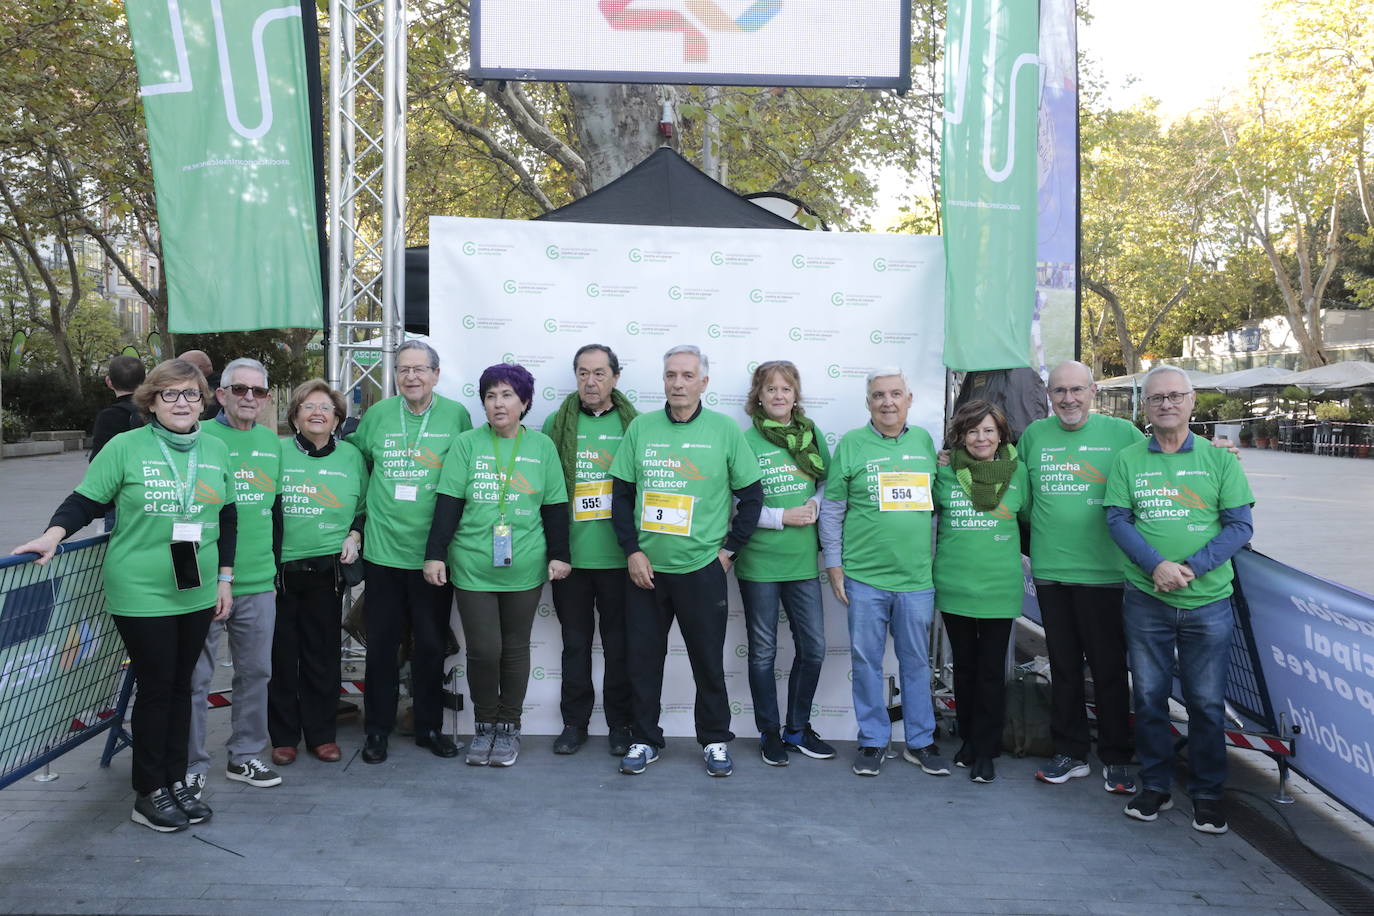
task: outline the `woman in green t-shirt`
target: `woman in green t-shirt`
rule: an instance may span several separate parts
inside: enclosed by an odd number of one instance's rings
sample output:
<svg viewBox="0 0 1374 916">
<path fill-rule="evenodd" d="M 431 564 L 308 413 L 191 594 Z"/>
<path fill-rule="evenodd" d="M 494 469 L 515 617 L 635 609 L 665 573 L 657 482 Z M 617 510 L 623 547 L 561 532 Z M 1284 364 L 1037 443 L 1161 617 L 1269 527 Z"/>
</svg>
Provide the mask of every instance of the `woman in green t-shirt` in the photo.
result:
<svg viewBox="0 0 1374 916">
<path fill-rule="evenodd" d="M 214 437 L 201 435 L 198 414 L 211 392 L 200 371 L 179 358 L 156 365 L 132 398 L 150 424 L 114 437 L 94 459 L 82 481 L 55 513 L 46 532 L 13 552 L 38 554 L 38 564 L 48 563 L 62 539 L 86 526 L 113 502 L 118 515 L 103 564 L 105 601 L 132 661 L 137 690 L 133 710 L 132 784 L 137 796 L 130 819 L 157 832 L 174 832 L 210 818 L 211 811 L 186 782 L 191 709 L 191 676 L 212 621 L 229 616 L 237 521 L 227 447 Z"/>
<path fill-rule="evenodd" d="M 765 499 L 758 528 L 736 558 L 735 571 L 745 610 L 748 645 L 748 676 L 763 761 L 770 766 L 787 766 L 789 749 L 817 759 L 830 759 L 836 752 L 810 727 L 811 708 L 825 654 L 823 608 L 818 576 L 816 525 L 830 456 L 823 435 L 803 412 L 798 369 L 790 361 L 780 360 L 761 363 L 753 374 L 745 411 L 753 421 L 744 436 L 759 462 Z M 787 614 L 796 650 L 788 681 L 786 722 L 780 721 L 774 668 L 780 603 Z"/>
<path fill-rule="evenodd" d="M 938 469 L 935 492 L 939 515 L 934 570 L 935 598 L 952 648 L 957 721 L 963 744 L 954 758 L 956 765 L 970 768 L 970 779 L 980 784 L 995 780 L 994 758 L 1000 755 L 1005 705 L 1005 658 L 1013 620 L 1020 615 L 1023 593 L 1023 578 L 1017 514 L 1027 497 L 1026 471 L 1010 442 L 1010 433 L 1004 411 L 985 400 L 973 400 L 958 408 L 949 422 L 945 442 L 951 461 Z"/>
<path fill-rule="evenodd" d="M 287 415 L 296 435 L 282 440 L 281 484 L 283 525 L 281 566 L 277 581 L 271 679 L 268 692 L 268 725 L 274 765 L 293 764 L 300 740 L 322 762 L 338 762 L 342 753 L 335 739 L 341 645 L 340 608 L 346 570 L 361 576 L 362 519 L 368 475 L 364 458 L 354 446 L 333 437 L 346 411 L 343 397 L 320 378 L 305 381 L 291 393 Z"/>
<path fill-rule="evenodd" d="M 502 363 L 486 368 L 478 381 L 487 424 L 459 435 L 444 464 L 425 556 L 424 577 L 432 585 L 454 584 L 467 648 L 467 676 L 474 709 L 475 734 L 465 759 L 469 765 L 511 766 L 519 755 L 521 714 L 530 674 L 530 634 L 544 581 L 565 578 L 571 571 L 566 487 L 562 467 L 552 440 L 541 432 L 525 428 L 521 422 L 532 405 L 534 379 L 523 366 Z"/>
</svg>

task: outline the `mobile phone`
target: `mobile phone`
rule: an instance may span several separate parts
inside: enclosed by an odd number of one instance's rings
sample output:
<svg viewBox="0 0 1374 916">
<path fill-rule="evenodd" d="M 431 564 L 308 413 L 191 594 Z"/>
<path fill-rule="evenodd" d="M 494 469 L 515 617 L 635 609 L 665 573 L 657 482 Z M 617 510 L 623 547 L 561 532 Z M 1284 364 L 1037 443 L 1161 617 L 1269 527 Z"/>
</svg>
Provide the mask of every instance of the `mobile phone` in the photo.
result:
<svg viewBox="0 0 1374 916">
<path fill-rule="evenodd" d="M 200 588 L 202 584 L 197 554 L 198 544 L 188 541 L 177 541 L 170 544 L 171 561 L 177 589 L 182 590 L 188 590 Z"/>
</svg>

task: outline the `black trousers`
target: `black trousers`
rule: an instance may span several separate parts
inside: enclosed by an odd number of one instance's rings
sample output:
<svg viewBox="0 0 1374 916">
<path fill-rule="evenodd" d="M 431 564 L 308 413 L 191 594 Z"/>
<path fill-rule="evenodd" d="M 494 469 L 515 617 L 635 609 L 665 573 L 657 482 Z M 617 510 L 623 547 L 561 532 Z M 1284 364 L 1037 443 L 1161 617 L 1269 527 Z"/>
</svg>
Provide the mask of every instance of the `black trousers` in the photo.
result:
<svg viewBox="0 0 1374 916">
<path fill-rule="evenodd" d="M 150 617 L 112 615 L 133 666 L 137 689 L 131 719 L 133 733 L 132 786 L 141 796 L 186 779 L 191 713 L 191 678 L 210 628 L 213 608 L 184 614 Z"/>
<path fill-rule="evenodd" d="M 626 662 L 626 626 L 625 613 L 628 576 L 625 569 L 575 569 L 567 578 L 552 582 L 552 591 L 563 640 L 562 659 L 561 713 L 564 725 L 588 727 L 593 709 L 595 693 L 592 677 L 592 645 L 599 611 L 604 666 L 602 690 L 604 715 L 609 728 L 629 727 L 631 723 L 631 694 Z"/>
<path fill-rule="evenodd" d="M 479 723 L 509 723 L 519 727 L 531 670 L 530 646 L 532 627 L 542 589 L 541 585 L 523 591 L 503 592 L 481 592 L 454 588 L 467 647 L 467 678 L 472 699 L 475 721 Z"/>
<path fill-rule="evenodd" d="M 398 654 L 406 622 L 410 623 L 413 642 L 411 665 L 415 728 L 417 733 L 442 730 L 443 666 L 452 595 L 448 587 L 425 583 L 420 569 L 402 569 L 366 562 L 366 651 L 365 730 L 367 734 L 388 735 L 394 727 L 399 693 L 399 673 Z"/>
<path fill-rule="evenodd" d="M 1130 695 L 1122 607 L 1123 588 L 1045 583 L 1038 583 L 1037 592 L 1050 663 L 1052 686 L 1051 729 L 1056 753 L 1084 760 L 1091 746 L 1083 667 L 1085 659 L 1094 681 L 1098 737 L 1098 756 L 1105 765 L 1129 764 L 1134 752 L 1130 721 Z"/>
<path fill-rule="evenodd" d="M 309 748 L 336 741 L 336 715 L 340 678 L 341 636 L 341 598 L 332 557 L 321 557 L 317 571 L 303 571 L 283 566 L 276 598 L 276 615 L 272 649 L 272 675 L 268 689 L 268 728 L 272 747 L 295 747 L 302 739 Z"/>
<path fill-rule="evenodd" d="M 1008 618 L 986 619 L 941 612 L 953 654 L 953 682 L 959 733 L 979 760 L 1000 757 L 1005 714 L 1006 682 L 1005 671 L 1007 647 L 1013 620 Z"/>
<path fill-rule="evenodd" d="M 724 678 L 723 657 L 727 612 L 725 569 L 714 559 L 703 568 L 689 573 L 674 574 L 654 571 L 654 589 L 641 589 L 627 578 L 626 603 L 628 670 L 632 696 L 632 730 L 634 742 L 665 747 L 664 734 L 659 724 L 663 678 L 670 626 L 675 618 L 685 644 L 696 687 L 694 712 L 697 740 L 703 745 L 732 740 L 730 707 Z"/>
</svg>

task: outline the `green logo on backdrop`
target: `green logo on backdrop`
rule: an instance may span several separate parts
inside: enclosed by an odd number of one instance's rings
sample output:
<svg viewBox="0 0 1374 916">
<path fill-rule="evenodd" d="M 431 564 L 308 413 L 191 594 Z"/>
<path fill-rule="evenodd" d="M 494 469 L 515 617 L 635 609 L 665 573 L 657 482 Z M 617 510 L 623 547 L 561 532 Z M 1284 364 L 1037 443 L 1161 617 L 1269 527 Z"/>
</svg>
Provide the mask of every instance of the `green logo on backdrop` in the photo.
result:
<svg viewBox="0 0 1374 916">
<path fill-rule="evenodd" d="M 797 327 L 789 328 L 788 335 L 789 339 L 796 341 L 800 341 L 803 335 L 801 329 Z"/>
<path fill-rule="evenodd" d="M 872 262 L 873 269 L 877 272 L 884 272 L 887 268 L 887 262 L 885 258 L 879 257 Z"/>
<path fill-rule="evenodd" d="M 718 251 L 713 251 L 710 255 L 710 262 L 713 264 L 718 266 L 724 264 L 724 257 L 722 253 Z"/>
<path fill-rule="evenodd" d="M 675 300 L 680 300 L 682 297 L 682 289 L 678 286 L 674 285 L 669 287 L 668 292 L 669 298 Z"/>
<path fill-rule="evenodd" d="M 883 341 L 883 333 L 879 330 L 875 330 L 870 333 L 869 338 L 873 344 L 881 344 Z"/>
<path fill-rule="evenodd" d="M 735 655 L 739 658 L 746 658 L 748 654 L 747 645 L 745 644 L 737 644 L 735 648 Z"/>
<path fill-rule="evenodd" d="M 465 383 L 462 387 L 462 392 L 465 397 L 474 397 L 477 393 L 476 385 L 469 383 Z"/>
<path fill-rule="evenodd" d="M 551 386 L 546 386 L 542 391 L 543 398 L 547 401 L 551 401 L 555 399 L 556 395 L 555 389 Z"/>
<path fill-rule="evenodd" d="M 806 264 L 806 260 L 804 256 L 800 254 L 796 254 L 792 256 L 791 261 L 792 266 L 797 269 L 803 269 Z"/>
<path fill-rule="evenodd" d="M 829 432 L 824 435 L 827 443 L 832 449 L 839 443 L 839 434 L 834 432 Z M 824 578 L 823 574 L 822 578 Z"/>
<path fill-rule="evenodd" d="M 703 399 L 707 406 L 714 407 L 718 405 L 719 401 L 719 395 L 715 392 L 708 392 L 705 394 Z"/>
<path fill-rule="evenodd" d="M 543 680 L 546 676 L 546 672 L 544 666 L 536 666 L 531 671 L 531 677 L 535 680 Z"/>
<path fill-rule="evenodd" d="M 719 338 L 721 335 L 721 327 L 717 324 L 712 323 L 707 326 L 707 333 L 710 338 Z"/>
<path fill-rule="evenodd" d="M 594 282 L 587 284 L 585 289 L 586 295 L 593 298 L 599 297 L 601 293 L 600 291 L 599 284 Z"/>
<path fill-rule="evenodd" d="M 516 360 L 514 354 L 509 352 L 507 352 L 502 354 L 501 361 L 508 364 L 515 364 Z"/>
<path fill-rule="evenodd" d="M 628 252 L 627 256 L 629 261 L 636 263 L 640 262 L 642 259 L 642 254 L 640 249 L 636 248 L 632 248 Z"/>
<path fill-rule="evenodd" d="M 549 333 L 557 333 L 559 326 L 556 320 L 552 318 L 547 318 L 543 323 L 544 330 Z"/>
<path fill-rule="evenodd" d="M 560 254 L 558 246 L 554 245 L 550 245 L 546 247 L 545 252 L 548 259 L 555 260 L 559 258 Z"/>
<path fill-rule="evenodd" d="M 754 303 L 759 303 L 763 301 L 763 293 L 761 289 L 751 289 L 747 297 Z"/>
<path fill-rule="evenodd" d="M 840 292 L 836 292 L 831 295 L 830 300 L 833 306 L 843 306 L 845 301 L 844 293 Z"/>
<path fill-rule="evenodd" d="M 476 318 L 472 315 L 468 314 L 463 316 L 461 320 L 462 326 L 466 329 L 475 329 L 476 325 Z"/>
<path fill-rule="evenodd" d="M 637 336 L 640 332 L 640 326 L 639 322 L 633 320 L 626 323 L 625 327 L 626 333 L 632 336 Z"/>
<path fill-rule="evenodd" d="M 477 247 L 475 243 L 471 241 L 463 242 L 462 249 L 463 254 L 471 256 L 475 254 L 477 250 Z"/>
<path fill-rule="evenodd" d="M 820 713 L 820 705 L 813 703 L 811 706 L 810 714 L 813 719 L 819 717 Z"/>
<path fill-rule="evenodd" d="M 740 715 L 743 711 L 743 704 L 739 701 L 735 700 L 730 702 L 731 715 Z"/>
<path fill-rule="evenodd" d="M 512 280 L 507 280 L 503 282 L 502 287 L 505 293 L 510 294 L 514 294 L 518 289 L 516 282 Z"/>
<path fill-rule="evenodd" d="M 623 392 L 627 399 L 632 403 L 637 403 L 638 397 L 638 391 L 635 389 L 624 389 Z"/>
<path fill-rule="evenodd" d="M 828 376 L 832 378 L 839 378 L 841 374 L 841 368 L 836 364 L 829 364 L 826 370 Z"/>
<path fill-rule="evenodd" d="M 759 361 L 750 361 L 746 367 L 748 373 L 752 375 L 757 369 L 759 365 Z"/>
<path fill-rule="evenodd" d="M 537 615 L 546 618 L 553 616 L 555 612 L 553 606 L 547 603 L 540 603 L 537 607 Z"/>
</svg>

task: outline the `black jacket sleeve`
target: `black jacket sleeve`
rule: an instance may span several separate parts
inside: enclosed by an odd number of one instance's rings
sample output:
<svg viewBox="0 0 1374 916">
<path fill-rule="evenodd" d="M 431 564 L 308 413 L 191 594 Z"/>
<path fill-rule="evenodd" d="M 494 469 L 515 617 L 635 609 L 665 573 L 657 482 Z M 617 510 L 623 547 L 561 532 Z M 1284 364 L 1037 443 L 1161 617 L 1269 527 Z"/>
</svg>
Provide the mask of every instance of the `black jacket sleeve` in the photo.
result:
<svg viewBox="0 0 1374 916">
<path fill-rule="evenodd" d="M 434 515 L 426 544 L 425 560 L 446 560 L 448 548 L 459 525 L 466 500 L 441 493 L 437 496 Z"/>
<path fill-rule="evenodd" d="M 101 504 L 74 491 L 63 501 L 50 519 L 48 527 L 62 527 L 66 533 L 65 537 L 73 534 L 107 512 L 109 504 Z"/>
<path fill-rule="evenodd" d="M 272 535 L 272 548 L 275 566 L 280 567 L 281 563 L 284 532 L 284 519 L 281 493 L 277 495 L 271 509 Z"/>
<path fill-rule="evenodd" d="M 640 550 L 634 515 L 637 493 L 636 485 L 613 476 L 612 513 L 612 527 L 620 547 L 627 557 Z"/>
<path fill-rule="evenodd" d="M 763 487 L 759 481 L 732 492 L 738 501 L 737 510 L 723 545 L 725 551 L 734 554 L 746 545 L 757 527 L 764 499 Z"/>
<path fill-rule="evenodd" d="M 235 503 L 227 503 L 221 509 L 219 515 L 220 532 L 218 541 L 219 567 L 233 567 L 236 558 L 237 536 L 237 511 Z"/>
<path fill-rule="evenodd" d="M 566 503 L 541 505 L 541 515 L 546 543 L 547 560 L 558 560 L 571 564 L 570 547 L 570 517 Z"/>
</svg>

